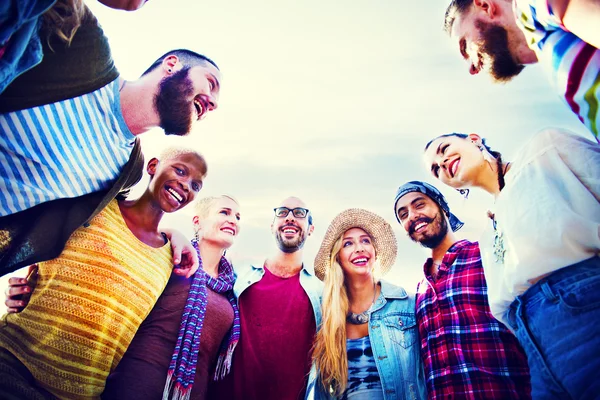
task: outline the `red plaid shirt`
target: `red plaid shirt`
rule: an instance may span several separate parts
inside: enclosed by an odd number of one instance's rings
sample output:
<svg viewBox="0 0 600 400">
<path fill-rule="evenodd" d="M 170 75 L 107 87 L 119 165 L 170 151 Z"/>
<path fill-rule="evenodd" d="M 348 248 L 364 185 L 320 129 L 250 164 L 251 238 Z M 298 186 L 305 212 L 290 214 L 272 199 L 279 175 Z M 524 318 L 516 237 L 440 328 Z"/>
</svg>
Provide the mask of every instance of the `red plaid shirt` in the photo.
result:
<svg viewBox="0 0 600 400">
<path fill-rule="evenodd" d="M 461 240 L 454 244 L 445 255 L 435 280 L 428 274 L 432 261 L 428 259 L 424 268 L 426 278 L 419 284 L 416 302 L 416 313 L 421 343 L 421 352 L 425 370 L 429 399 L 500 399 L 531 399 L 531 391 L 529 371 L 525 355 L 515 336 L 501 323 L 492 316 L 487 299 L 487 288 L 478 243 Z"/>
</svg>

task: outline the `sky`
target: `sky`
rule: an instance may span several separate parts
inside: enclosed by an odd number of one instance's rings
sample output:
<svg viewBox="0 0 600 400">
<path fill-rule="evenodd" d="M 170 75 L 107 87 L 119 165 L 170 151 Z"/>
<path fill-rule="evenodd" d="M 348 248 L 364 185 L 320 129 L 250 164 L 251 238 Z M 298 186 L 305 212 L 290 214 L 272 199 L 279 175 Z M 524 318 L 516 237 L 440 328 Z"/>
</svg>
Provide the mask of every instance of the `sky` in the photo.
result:
<svg viewBox="0 0 600 400">
<path fill-rule="evenodd" d="M 133 81 L 159 56 L 172 49 L 187 48 L 206 55 L 218 64 L 223 74 L 219 106 L 184 139 L 164 136 L 159 129 L 141 135 L 146 161 L 171 144 L 193 147 L 205 156 L 209 171 L 200 196 L 231 194 L 241 203 L 241 233 L 228 253 L 235 266 L 262 262 L 277 249 L 270 228 L 274 208 L 288 195 L 303 198 L 314 217 L 315 231 L 305 242 L 304 263 L 310 269 L 327 226 L 339 212 L 356 206 L 379 214 L 391 224 L 398 239 L 398 259 L 386 279 L 414 293 L 429 251 L 410 241 L 394 217 L 393 202 L 397 187 L 409 180 L 425 180 L 435 184 L 446 195 L 452 211 L 466 223 L 457 236 L 475 241 L 489 222 L 485 215 L 494 202 L 488 194 L 473 189 L 468 200 L 433 180 L 422 161 L 422 148 L 432 137 L 449 132 L 478 133 L 509 162 L 520 146 L 542 128 L 559 127 L 592 137 L 551 88 L 540 65 L 529 66 L 512 83 L 494 85 L 486 75 L 470 77 L 467 63 L 460 58 L 457 45 L 442 30 L 443 16 L 448 0 L 409 1 L 403 0 L 305 0 L 301 2 L 285 0 L 242 1 L 150 0 L 141 10 L 130 12 L 112 10 L 93 0 L 86 1 L 108 36 L 116 65 L 124 78 Z M 192 238 L 191 208 L 165 217 L 163 225 L 176 228 Z M 131 194 L 140 194 L 148 182 L 145 178 Z"/>
</svg>

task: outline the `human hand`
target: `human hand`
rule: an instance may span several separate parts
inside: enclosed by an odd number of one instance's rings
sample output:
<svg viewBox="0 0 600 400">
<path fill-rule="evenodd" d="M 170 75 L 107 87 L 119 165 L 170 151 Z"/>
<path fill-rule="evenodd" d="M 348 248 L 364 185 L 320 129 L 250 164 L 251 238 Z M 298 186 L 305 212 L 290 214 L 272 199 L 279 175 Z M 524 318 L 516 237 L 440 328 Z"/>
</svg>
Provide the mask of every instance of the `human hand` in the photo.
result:
<svg viewBox="0 0 600 400">
<path fill-rule="evenodd" d="M 6 290 L 5 293 L 6 298 L 5 303 L 8 313 L 17 313 L 23 311 L 29 302 L 35 281 L 37 272 L 37 265 L 31 265 L 29 271 L 28 276 L 24 278 L 20 277 L 10 277 L 8 283 L 9 285 Z"/>
<path fill-rule="evenodd" d="M 189 279 L 199 268 L 199 260 L 196 250 L 185 236 L 176 230 L 164 230 L 164 232 L 170 240 L 173 254 L 173 263 L 175 267 L 172 272 L 177 275 L 184 276 Z"/>
</svg>

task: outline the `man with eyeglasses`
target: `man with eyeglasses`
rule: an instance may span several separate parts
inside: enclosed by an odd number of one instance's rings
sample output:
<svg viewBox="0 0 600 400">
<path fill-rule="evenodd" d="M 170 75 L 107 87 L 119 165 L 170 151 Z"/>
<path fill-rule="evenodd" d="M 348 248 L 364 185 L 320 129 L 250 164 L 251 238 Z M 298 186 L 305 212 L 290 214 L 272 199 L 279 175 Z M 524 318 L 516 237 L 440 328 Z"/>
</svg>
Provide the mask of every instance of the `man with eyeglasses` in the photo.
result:
<svg viewBox="0 0 600 400">
<path fill-rule="evenodd" d="M 274 209 L 274 217 L 271 227 L 277 246 L 277 251 L 260 266 L 253 266 L 243 271 L 238 270 L 234 291 L 238 299 L 241 325 L 240 340 L 234 353 L 231 373 L 222 381 L 215 384 L 210 398 L 243 399 L 304 399 L 311 362 L 311 351 L 315 334 L 321 318 L 320 308 L 322 284 L 315 276 L 308 272 L 303 263 L 303 248 L 306 238 L 311 235 L 314 229 L 310 212 L 303 201 L 295 197 L 289 197 Z"/>
</svg>

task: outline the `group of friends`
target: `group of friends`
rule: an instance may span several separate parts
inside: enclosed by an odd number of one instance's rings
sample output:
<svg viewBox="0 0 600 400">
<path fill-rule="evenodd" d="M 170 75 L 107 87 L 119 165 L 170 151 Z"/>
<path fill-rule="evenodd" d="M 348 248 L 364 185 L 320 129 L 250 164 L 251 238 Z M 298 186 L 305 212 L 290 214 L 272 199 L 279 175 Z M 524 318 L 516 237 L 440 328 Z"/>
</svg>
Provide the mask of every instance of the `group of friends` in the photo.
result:
<svg viewBox="0 0 600 400">
<path fill-rule="evenodd" d="M 27 278 L 11 277 L 6 302 L 9 311 L 0 322 L 0 399 L 25 399 L 598 399 L 600 395 L 600 298 L 600 147 L 598 140 L 600 81 L 600 3 L 596 0 L 451 0 L 443 24 L 473 74 L 487 70 L 496 81 L 507 82 L 530 63 L 542 63 L 554 87 L 593 135 L 594 141 L 556 128 L 545 129 L 523 143 L 513 160 L 507 161 L 478 134 L 448 133 L 431 139 L 422 151 L 425 165 L 435 179 L 467 196 L 470 188 L 481 188 L 495 199 L 488 226 L 479 243 L 465 240 L 456 233 L 463 225 L 437 187 L 422 181 L 403 182 L 390 202 L 399 223 L 413 242 L 431 250 L 423 268 L 424 278 L 417 288 L 405 288 L 381 279 L 397 261 L 397 242 L 391 225 L 378 214 L 359 208 L 343 210 L 329 224 L 313 264 L 303 262 L 304 243 L 315 230 L 311 208 L 294 195 L 274 206 L 271 230 L 277 246 L 261 266 L 232 265 L 225 255 L 242 227 L 242 209 L 234 195 L 199 196 L 208 170 L 205 158 L 195 150 L 173 147 L 144 164 L 150 183 L 138 200 L 127 199 L 127 191 L 140 179 L 144 166 L 138 136 L 158 126 L 167 134 L 185 135 L 219 104 L 221 73 L 213 59 L 184 48 L 162 54 L 135 82 L 122 79 L 113 63 L 108 42 L 94 16 L 80 0 L 11 0 L 0 5 L 0 275 L 29 267 Z M 194 237 L 190 242 L 180 232 L 158 228 L 163 216 L 193 206 Z M 143 1 L 99 0 L 112 8 L 141 8 Z"/>
</svg>

